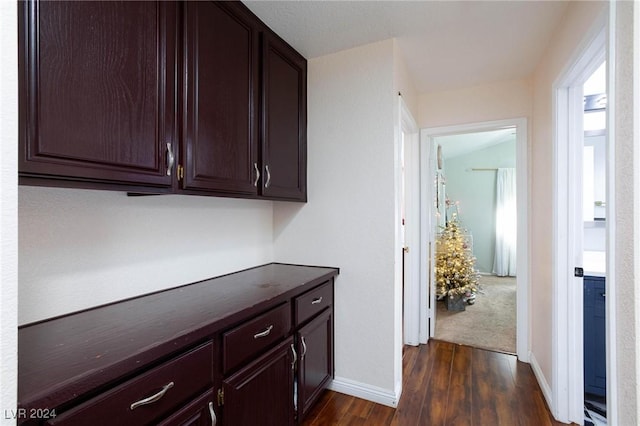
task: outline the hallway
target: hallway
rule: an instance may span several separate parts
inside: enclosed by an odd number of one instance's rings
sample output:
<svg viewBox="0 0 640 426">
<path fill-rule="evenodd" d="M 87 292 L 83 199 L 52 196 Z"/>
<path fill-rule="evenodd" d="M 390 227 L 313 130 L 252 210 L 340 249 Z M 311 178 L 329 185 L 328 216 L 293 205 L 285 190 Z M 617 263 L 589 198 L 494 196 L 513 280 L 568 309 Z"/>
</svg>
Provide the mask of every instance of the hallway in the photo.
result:
<svg viewBox="0 0 640 426">
<path fill-rule="evenodd" d="M 405 426 L 426 425 L 559 425 L 563 424 L 553 420 L 530 366 L 517 361 L 515 356 L 435 340 L 431 340 L 428 344 L 417 347 L 406 346 L 403 361 L 404 379 L 402 396 L 396 409 L 331 391 L 326 392 L 304 422 L 304 426 L 333 425 L 401 425 Z"/>
</svg>

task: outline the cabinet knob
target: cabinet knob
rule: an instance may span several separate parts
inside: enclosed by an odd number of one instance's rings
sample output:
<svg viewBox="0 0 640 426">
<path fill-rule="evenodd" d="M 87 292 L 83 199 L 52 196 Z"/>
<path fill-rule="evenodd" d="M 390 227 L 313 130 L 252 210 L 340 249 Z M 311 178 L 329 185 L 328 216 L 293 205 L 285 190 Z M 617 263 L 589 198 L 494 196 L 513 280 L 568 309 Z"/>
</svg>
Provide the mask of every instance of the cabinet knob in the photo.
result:
<svg viewBox="0 0 640 426">
<path fill-rule="evenodd" d="M 271 179 L 271 175 L 269 167 L 269 165 L 265 165 L 265 169 L 267 177 L 266 183 L 265 184 L 265 188 L 268 188 L 270 184 Z"/>
<path fill-rule="evenodd" d="M 166 145 L 167 147 L 167 169 L 166 174 L 167 176 L 171 176 L 171 171 L 173 168 L 175 161 L 175 156 L 173 152 L 172 145 L 169 141 Z"/>
</svg>

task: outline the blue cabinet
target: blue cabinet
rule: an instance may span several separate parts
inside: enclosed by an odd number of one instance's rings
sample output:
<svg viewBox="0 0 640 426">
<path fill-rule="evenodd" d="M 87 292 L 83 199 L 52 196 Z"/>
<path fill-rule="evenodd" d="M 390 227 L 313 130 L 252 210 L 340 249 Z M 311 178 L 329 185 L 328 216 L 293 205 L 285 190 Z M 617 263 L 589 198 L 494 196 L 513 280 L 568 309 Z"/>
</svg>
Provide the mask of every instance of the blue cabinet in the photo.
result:
<svg viewBox="0 0 640 426">
<path fill-rule="evenodd" d="M 605 312 L 605 277 L 584 276 L 584 382 L 585 392 L 601 396 L 605 396 L 606 392 L 606 355 Z"/>
</svg>

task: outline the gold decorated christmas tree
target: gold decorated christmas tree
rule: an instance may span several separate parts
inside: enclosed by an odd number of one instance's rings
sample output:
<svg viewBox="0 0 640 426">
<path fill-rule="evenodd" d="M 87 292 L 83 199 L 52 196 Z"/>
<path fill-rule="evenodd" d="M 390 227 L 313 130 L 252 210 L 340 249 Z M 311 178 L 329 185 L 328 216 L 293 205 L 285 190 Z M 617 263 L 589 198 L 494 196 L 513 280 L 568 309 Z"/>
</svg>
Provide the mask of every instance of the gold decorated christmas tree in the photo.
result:
<svg viewBox="0 0 640 426">
<path fill-rule="evenodd" d="M 437 295 L 441 297 L 455 298 L 459 296 L 472 301 L 475 297 L 478 283 L 478 273 L 474 266 L 476 260 L 471 251 L 464 233 L 460 226 L 457 214 L 453 213 L 452 217 L 447 223 L 436 242 L 436 270 L 435 268 Z"/>
</svg>

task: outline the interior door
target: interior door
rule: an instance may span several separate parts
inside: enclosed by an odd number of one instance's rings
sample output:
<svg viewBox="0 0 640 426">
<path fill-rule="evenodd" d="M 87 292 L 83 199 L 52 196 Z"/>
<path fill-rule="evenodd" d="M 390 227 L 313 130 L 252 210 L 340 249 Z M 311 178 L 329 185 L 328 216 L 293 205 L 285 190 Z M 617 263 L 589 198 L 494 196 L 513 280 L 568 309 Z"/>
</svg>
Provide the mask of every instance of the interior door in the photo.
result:
<svg viewBox="0 0 640 426">
<path fill-rule="evenodd" d="M 402 223 L 403 235 L 404 307 L 404 344 L 418 345 L 420 341 L 420 302 L 423 298 L 420 286 L 420 237 L 419 233 L 420 225 L 420 205 L 419 148 L 417 135 L 402 131 L 403 155 L 403 208 Z"/>
</svg>

